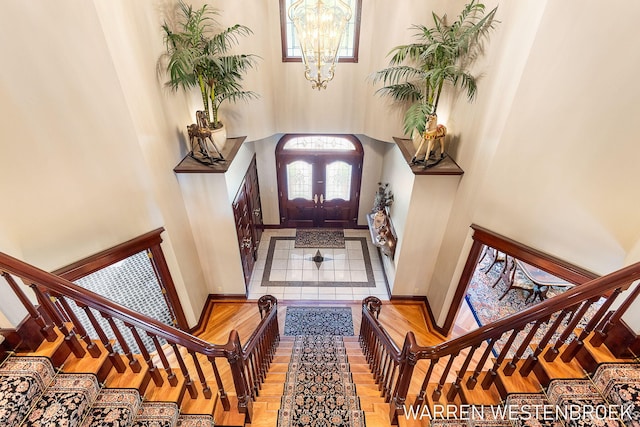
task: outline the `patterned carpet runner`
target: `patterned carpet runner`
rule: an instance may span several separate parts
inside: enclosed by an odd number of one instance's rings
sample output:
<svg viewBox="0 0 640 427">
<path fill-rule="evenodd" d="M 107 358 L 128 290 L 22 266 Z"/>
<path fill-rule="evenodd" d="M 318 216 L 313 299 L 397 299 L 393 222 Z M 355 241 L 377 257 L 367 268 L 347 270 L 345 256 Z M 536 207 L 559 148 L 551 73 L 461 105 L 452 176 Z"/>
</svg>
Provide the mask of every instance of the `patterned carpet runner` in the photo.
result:
<svg viewBox="0 0 640 427">
<path fill-rule="evenodd" d="M 354 336 L 354 331 L 351 307 L 287 307 L 285 322 L 285 335 L 296 335 L 293 347 L 278 418 L 278 427 L 296 427 L 301 426 L 326 427 L 364 427 L 364 414 L 361 410 L 347 360 L 347 355 L 342 336 Z"/>
<path fill-rule="evenodd" d="M 286 312 L 284 335 L 292 336 L 305 335 L 353 336 L 354 332 L 351 307 L 287 307 Z"/>
<path fill-rule="evenodd" d="M 345 348 L 341 337 L 337 336 L 298 336 L 295 341 L 278 419 L 278 427 L 308 426 L 321 427 L 364 427 L 364 413 L 360 409 L 359 402 L 349 369 Z"/>
<path fill-rule="evenodd" d="M 322 229 L 296 229 L 295 248 L 345 248 L 345 244 L 344 231 L 342 230 Z"/>
<path fill-rule="evenodd" d="M 54 426 L 85 427 L 214 427 L 212 415 L 182 415 L 176 402 L 143 402 L 137 389 L 122 389 L 100 388 L 96 376 L 91 374 L 56 373 L 49 358 L 33 356 L 13 356 L 3 363 L 0 369 L 0 427 L 50 427 Z"/>
</svg>

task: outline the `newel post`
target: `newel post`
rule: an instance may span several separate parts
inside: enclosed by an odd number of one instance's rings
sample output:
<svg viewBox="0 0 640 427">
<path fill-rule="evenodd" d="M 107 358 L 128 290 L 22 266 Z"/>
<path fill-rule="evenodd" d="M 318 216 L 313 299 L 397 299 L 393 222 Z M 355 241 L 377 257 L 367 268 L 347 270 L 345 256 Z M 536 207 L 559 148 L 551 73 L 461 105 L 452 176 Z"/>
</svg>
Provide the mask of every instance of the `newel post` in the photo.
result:
<svg viewBox="0 0 640 427">
<path fill-rule="evenodd" d="M 241 343 L 237 332 L 234 330 L 230 333 L 229 342 L 232 346 L 232 351 L 226 351 L 226 356 L 229 363 L 238 401 L 238 412 L 246 414 L 246 423 L 251 423 L 253 416 L 253 412 L 252 399 L 247 386 L 247 382 L 245 377 L 243 356 Z"/>
<path fill-rule="evenodd" d="M 415 366 L 417 362 L 416 354 L 412 352 L 412 346 L 411 341 L 416 341 L 413 336 L 413 332 L 407 332 L 400 357 L 398 378 L 396 385 L 390 404 L 390 423 L 393 425 L 398 425 L 398 417 L 403 414 L 407 395 Z"/>
</svg>

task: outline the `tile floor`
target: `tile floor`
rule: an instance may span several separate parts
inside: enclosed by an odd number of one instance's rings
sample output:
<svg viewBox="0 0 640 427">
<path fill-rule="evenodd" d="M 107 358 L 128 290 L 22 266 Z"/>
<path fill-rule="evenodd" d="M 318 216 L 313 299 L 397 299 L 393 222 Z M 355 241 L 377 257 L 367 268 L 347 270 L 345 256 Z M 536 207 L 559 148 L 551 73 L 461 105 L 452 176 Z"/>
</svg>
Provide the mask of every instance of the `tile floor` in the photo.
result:
<svg viewBox="0 0 640 427">
<path fill-rule="evenodd" d="M 370 295 L 375 296 L 384 301 L 389 299 L 386 287 L 384 273 L 377 248 L 370 242 L 369 230 L 345 230 L 345 238 L 365 238 L 371 264 L 372 279 L 367 277 L 362 244 L 357 240 L 346 240 L 344 249 L 335 249 L 319 248 L 322 253 L 331 260 L 323 262 L 319 269 L 311 259 L 318 248 L 295 249 L 293 240 L 277 240 L 271 264 L 271 270 L 266 277 L 272 282 L 283 281 L 303 282 L 304 286 L 263 286 L 264 273 L 271 237 L 295 237 L 295 229 L 277 229 L 264 231 L 258 250 L 258 255 L 250 283 L 248 299 L 256 299 L 265 294 L 270 294 L 281 300 L 360 300 Z M 370 279 L 376 287 L 367 287 L 361 286 Z M 331 286 L 329 282 L 342 282 L 341 286 Z M 313 285 L 312 282 L 322 282 L 322 286 Z M 345 282 L 353 282 L 354 286 L 345 285 Z"/>
</svg>

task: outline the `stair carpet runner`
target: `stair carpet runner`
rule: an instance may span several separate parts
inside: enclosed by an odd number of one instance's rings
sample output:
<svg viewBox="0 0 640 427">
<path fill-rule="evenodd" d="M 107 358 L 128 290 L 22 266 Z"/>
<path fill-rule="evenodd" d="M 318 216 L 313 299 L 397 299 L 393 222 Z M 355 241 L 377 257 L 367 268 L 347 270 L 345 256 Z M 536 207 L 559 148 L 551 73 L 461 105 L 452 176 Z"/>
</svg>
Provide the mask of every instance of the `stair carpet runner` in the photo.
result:
<svg viewBox="0 0 640 427">
<path fill-rule="evenodd" d="M 465 408 L 465 414 L 459 413 L 448 419 L 433 417 L 431 427 L 444 426 L 450 427 L 475 426 L 509 426 L 518 427 L 529 426 L 562 427 L 566 426 L 575 427 L 579 426 L 636 427 L 640 426 L 640 363 L 602 363 L 590 379 L 553 379 L 543 393 L 512 393 L 508 395 L 503 405 L 492 407 L 475 407 Z"/>
<path fill-rule="evenodd" d="M 180 414 L 178 406 L 175 402 L 143 402 L 137 389 L 115 388 L 101 388 L 95 374 L 57 373 L 48 357 L 36 356 L 12 356 L 0 366 L 0 427 L 47 427 L 51 426 L 84 427 L 196 427 L 213 426 L 213 417 L 209 415 L 194 415 Z"/>
</svg>

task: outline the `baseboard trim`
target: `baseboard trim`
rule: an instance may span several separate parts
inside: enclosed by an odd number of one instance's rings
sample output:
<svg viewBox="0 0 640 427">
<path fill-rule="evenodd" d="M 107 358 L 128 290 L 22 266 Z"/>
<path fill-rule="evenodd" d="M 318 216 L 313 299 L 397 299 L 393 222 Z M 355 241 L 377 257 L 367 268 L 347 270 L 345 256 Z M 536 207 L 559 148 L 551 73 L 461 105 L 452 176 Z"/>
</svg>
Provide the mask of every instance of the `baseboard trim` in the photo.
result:
<svg viewBox="0 0 640 427">
<path fill-rule="evenodd" d="M 429 326 L 432 331 L 438 333 L 445 340 L 448 334 L 446 330 L 439 326 L 436 322 L 435 317 L 431 308 L 427 296 L 394 296 L 392 295 L 390 299 L 392 301 L 413 301 L 422 302 L 422 308 L 427 321 L 429 322 Z"/>
</svg>

